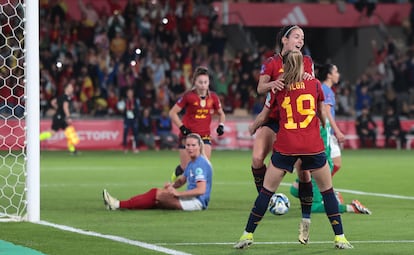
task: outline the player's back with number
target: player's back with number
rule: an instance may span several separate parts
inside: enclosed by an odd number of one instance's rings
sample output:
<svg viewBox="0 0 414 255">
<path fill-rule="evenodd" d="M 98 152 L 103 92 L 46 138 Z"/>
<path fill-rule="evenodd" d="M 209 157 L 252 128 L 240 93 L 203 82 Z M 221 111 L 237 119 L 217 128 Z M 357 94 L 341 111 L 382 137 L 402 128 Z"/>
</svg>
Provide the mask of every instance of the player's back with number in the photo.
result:
<svg viewBox="0 0 414 255">
<path fill-rule="evenodd" d="M 319 120 L 317 115 L 319 103 L 324 100 L 324 98 L 320 82 L 315 79 L 310 80 L 305 80 L 292 84 L 287 84 L 285 90 L 276 93 L 276 100 L 279 111 L 279 125 L 280 127 L 274 147 L 275 150 L 283 154 L 316 154 L 324 151 L 324 145 L 320 136 L 319 125 Z"/>
</svg>

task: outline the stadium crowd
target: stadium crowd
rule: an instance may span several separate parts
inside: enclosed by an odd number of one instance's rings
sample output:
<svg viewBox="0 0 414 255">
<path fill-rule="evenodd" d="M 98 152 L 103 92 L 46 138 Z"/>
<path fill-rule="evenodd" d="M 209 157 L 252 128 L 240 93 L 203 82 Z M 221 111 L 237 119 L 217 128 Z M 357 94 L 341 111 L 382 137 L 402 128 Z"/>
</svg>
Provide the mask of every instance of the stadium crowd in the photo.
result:
<svg viewBox="0 0 414 255">
<path fill-rule="evenodd" d="M 261 63 L 275 51 L 264 46 L 259 46 L 259 54 L 252 54 L 248 49 L 230 54 L 226 49 L 226 36 L 213 8 L 210 1 L 139 1 L 129 0 L 123 9 L 116 0 L 108 0 L 110 9 L 98 9 L 90 1 L 76 0 L 81 14 L 81 20 L 73 19 L 68 11 L 63 0 L 45 0 L 40 2 L 40 86 L 41 112 L 43 117 L 51 116 L 53 112 L 50 103 L 52 98 L 62 94 L 63 85 L 72 79 L 75 84 L 75 112 L 81 116 L 108 117 L 120 115 L 117 105 L 119 101 L 124 99 L 127 88 L 132 87 L 141 104 L 141 109 L 150 108 L 152 117 L 157 118 L 162 111 L 170 108 L 185 90 L 189 89 L 192 70 L 196 66 L 206 66 L 211 70 L 212 88 L 220 95 L 224 110 L 228 115 L 240 109 L 256 115 L 262 108 L 264 99 L 256 93 L 256 89 Z M 395 39 L 390 36 L 383 42 L 372 42 L 373 54 L 372 61 L 356 82 L 343 79 L 336 88 L 338 104 L 338 116 L 356 117 L 364 107 L 369 107 L 374 115 L 381 115 L 388 106 L 393 106 L 396 113 L 409 118 L 414 118 L 414 69 L 412 40 L 408 40 L 404 46 L 397 45 Z M 17 116 L 23 115 L 23 109 L 15 106 L 25 103 L 20 100 L 23 90 L 21 86 L 12 87 L 13 79 L 8 79 L 0 92 L 3 100 L 0 104 L 1 114 L 8 114 L 6 105 L 11 105 Z M 407 38 L 412 38 L 410 26 L 411 22 L 406 26 Z"/>
<path fill-rule="evenodd" d="M 85 4 L 83 0 L 79 0 L 78 4 L 83 16 L 81 21 L 71 20 L 58 1 L 54 5 L 42 6 L 41 19 L 41 86 L 42 112 L 44 116 L 48 116 L 51 109 L 48 103 L 52 97 L 61 93 L 61 88 L 69 79 L 75 79 L 76 110 L 80 115 L 97 116 L 111 116 L 119 114 L 117 102 L 123 99 L 127 88 L 132 87 L 140 101 L 142 109 L 151 108 L 151 115 L 158 114 L 167 108 L 171 107 L 183 92 L 190 87 L 190 77 L 194 66 L 200 65 L 209 67 L 215 85 L 214 89 L 222 96 L 222 101 L 226 103 L 226 111 L 232 112 L 234 108 L 252 109 L 255 97 L 256 78 L 258 71 L 257 63 L 242 53 L 238 54 L 240 60 L 225 55 L 225 46 L 226 40 L 221 25 L 217 23 L 215 14 L 210 5 L 191 1 L 163 2 L 152 3 L 147 1 L 129 1 L 123 10 L 113 0 L 108 14 L 102 10 L 96 10 L 92 4 Z"/>
</svg>

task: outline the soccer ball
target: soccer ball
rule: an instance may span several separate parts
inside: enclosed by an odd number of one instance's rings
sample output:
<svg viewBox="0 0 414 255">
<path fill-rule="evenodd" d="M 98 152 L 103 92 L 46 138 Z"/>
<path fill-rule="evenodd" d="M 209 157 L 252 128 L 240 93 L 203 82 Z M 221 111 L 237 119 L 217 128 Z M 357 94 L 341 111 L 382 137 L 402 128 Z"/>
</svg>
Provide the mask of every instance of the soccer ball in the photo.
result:
<svg viewBox="0 0 414 255">
<path fill-rule="evenodd" d="M 288 197 L 285 194 L 281 193 L 275 193 L 271 198 L 268 207 L 269 212 L 270 212 L 275 215 L 282 215 L 286 214 L 289 210 L 290 206 L 290 202 Z"/>
</svg>

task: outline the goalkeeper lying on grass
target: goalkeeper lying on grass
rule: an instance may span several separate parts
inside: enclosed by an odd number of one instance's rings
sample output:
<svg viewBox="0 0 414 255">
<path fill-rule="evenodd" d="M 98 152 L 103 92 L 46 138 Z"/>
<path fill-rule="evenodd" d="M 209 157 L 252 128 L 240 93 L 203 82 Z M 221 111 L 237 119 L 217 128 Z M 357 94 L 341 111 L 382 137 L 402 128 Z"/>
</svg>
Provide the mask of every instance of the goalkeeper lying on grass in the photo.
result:
<svg viewBox="0 0 414 255">
<path fill-rule="evenodd" d="M 339 203 L 339 209 L 340 213 L 349 212 L 349 213 L 366 214 L 371 214 L 371 211 L 363 205 L 357 200 L 352 200 L 351 204 L 344 204 L 342 196 L 339 192 L 334 192 L 337 198 Z M 314 179 L 312 177 L 313 196 L 313 200 L 312 204 L 311 211 L 317 213 L 325 213 L 325 211 L 322 196 Z M 329 128 L 321 128 L 321 135 L 324 141 L 325 147 L 325 151 L 327 155 L 327 158 L 330 169 L 333 170 L 333 164 L 330 151 L 330 148 L 327 142 L 329 139 Z M 290 192 L 294 197 L 299 198 L 298 193 L 298 180 L 297 178 L 290 188 Z"/>
</svg>

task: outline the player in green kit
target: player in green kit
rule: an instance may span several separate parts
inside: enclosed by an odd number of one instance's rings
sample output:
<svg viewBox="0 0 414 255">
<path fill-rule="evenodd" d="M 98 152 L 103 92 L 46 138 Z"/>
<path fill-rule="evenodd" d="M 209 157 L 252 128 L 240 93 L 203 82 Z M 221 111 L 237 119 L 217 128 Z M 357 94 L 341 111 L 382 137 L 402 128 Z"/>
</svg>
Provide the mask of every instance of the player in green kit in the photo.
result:
<svg viewBox="0 0 414 255">
<path fill-rule="evenodd" d="M 339 212 L 342 213 L 347 212 L 351 213 L 366 214 L 370 215 L 371 211 L 363 205 L 357 200 L 352 200 L 351 204 L 344 204 L 343 198 L 339 192 L 335 192 L 339 205 Z M 327 159 L 330 170 L 333 171 L 334 165 L 331 156 L 331 149 L 329 144 L 331 133 L 331 127 L 327 119 L 325 128 L 320 127 L 320 133 L 324 143 L 325 148 L 325 152 L 327 156 Z M 313 200 L 311 210 L 311 212 L 320 213 L 325 213 L 325 210 L 323 202 L 323 198 L 314 179 L 315 178 L 311 178 L 313 190 Z M 290 192 L 294 197 L 299 198 L 298 191 L 298 184 L 299 180 L 297 178 L 290 188 Z"/>
</svg>

